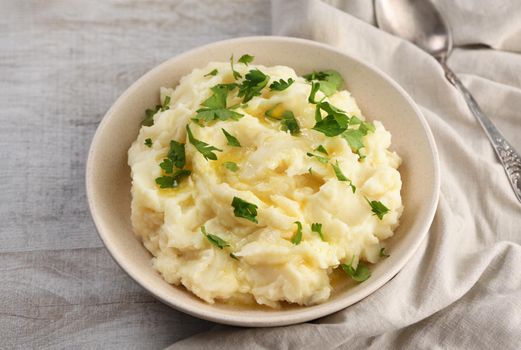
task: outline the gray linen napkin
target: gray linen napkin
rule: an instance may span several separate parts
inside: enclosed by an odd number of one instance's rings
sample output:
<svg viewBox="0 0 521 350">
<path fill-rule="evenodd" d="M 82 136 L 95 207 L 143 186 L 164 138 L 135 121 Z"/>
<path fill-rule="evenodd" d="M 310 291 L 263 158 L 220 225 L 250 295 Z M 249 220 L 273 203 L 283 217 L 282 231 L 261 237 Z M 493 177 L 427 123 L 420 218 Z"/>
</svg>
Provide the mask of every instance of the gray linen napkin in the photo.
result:
<svg viewBox="0 0 521 350">
<path fill-rule="evenodd" d="M 374 17 L 372 2 L 367 0 L 337 1 L 281 1 L 272 1 L 272 34 L 308 38 L 332 45 L 359 59 L 372 63 L 387 73 L 406 89 L 421 108 L 434 134 L 440 154 L 442 180 L 439 206 L 428 236 L 412 259 L 396 277 L 379 290 L 355 305 L 314 322 L 293 326 L 264 329 L 248 329 L 220 326 L 172 345 L 171 349 L 299 349 L 368 348 L 372 349 L 399 348 L 520 349 L 521 344 L 521 205 L 517 201 L 487 139 L 456 90 L 445 80 L 442 70 L 434 59 L 411 44 L 381 31 L 371 25 Z M 448 64 L 456 71 L 487 113 L 517 148 L 521 150 L 521 2 L 516 0 L 493 1 L 489 0 L 444 0 L 439 2 L 440 9 L 446 14 L 455 35 L 455 44 L 466 48 L 456 48 Z M 476 43 L 498 50 L 468 48 Z"/>
</svg>

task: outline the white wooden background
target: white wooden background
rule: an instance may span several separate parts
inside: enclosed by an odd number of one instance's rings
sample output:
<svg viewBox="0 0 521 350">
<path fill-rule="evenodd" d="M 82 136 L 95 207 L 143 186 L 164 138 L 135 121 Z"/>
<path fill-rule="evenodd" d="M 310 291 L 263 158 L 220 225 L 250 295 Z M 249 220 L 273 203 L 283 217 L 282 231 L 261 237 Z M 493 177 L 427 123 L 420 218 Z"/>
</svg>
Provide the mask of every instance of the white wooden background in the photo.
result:
<svg viewBox="0 0 521 350">
<path fill-rule="evenodd" d="M 60 348 L 159 349 L 185 337 L 207 329 L 215 325 L 176 311 L 158 302 L 137 285 L 113 262 L 97 236 L 87 208 L 84 184 L 84 169 L 88 147 L 97 126 L 107 109 L 130 84 L 148 70 L 164 60 L 193 47 L 231 37 L 266 34 L 270 31 L 270 6 L 267 0 L 146 1 L 142 0 L 0 0 L 0 349 Z"/>
</svg>

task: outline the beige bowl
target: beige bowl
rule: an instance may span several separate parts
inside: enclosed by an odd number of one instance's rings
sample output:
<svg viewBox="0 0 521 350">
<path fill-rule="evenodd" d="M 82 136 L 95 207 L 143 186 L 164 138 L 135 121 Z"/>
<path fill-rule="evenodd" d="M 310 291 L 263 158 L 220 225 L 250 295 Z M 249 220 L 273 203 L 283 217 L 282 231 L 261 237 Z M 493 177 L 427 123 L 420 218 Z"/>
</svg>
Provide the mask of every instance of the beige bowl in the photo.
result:
<svg viewBox="0 0 521 350">
<path fill-rule="evenodd" d="M 171 59 L 153 69 L 138 80 L 114 103 L 101 122 L 93 139 L 88 158 L 86 173 L 87 194 L 91 213 L 100 236 L 113 258 L 133 279 L 161 301 L 177 309 L 197 317 L 225 324 L 244 326 L 277 326 L 298 323 L 318 318 L 340 310 L 364 298 L 386 283 L 406 264 L 425 236 L 432 221 L 438 200 L 440 178 L 437 152 L 433 136 L 419 109 L 402 88 L 380 71 L 328 46 L 306 40 L 282 37 L 249 37 L 218 42 L 195 49 Z M 404 159 L 400 171 L 403 182 L 402 196 L 405 208 L 400 225 L 394 237 L 387 242 L 391 256 L 372 267 L 372 277 L 361 284 L 335 292 L 329 301 L 319 305 L 304 307 L 288 307 L 280 309 L 234 307 L 221 304 L 207 304 L 183 288 L 170 285 L 151 267 L 151 256 L 134 235 L 130 220 L 130 170 L 127 164 L 127 151 L 137 136 L 145 109 L 158 104 L 160 87 L 175 87 L 181 77 L 191 72 L 193 68 L 205 66 L 209 61 L 227 61 L 232 53 L 237 57 L 247 53 L 255 56 L 255 63 L 266 65 L 288 65 L 301 74 L 323 69 L 335 69 L 344 76 L 348 90 L 352 92 L 365 116 L 370 120 L 375 119 L 382 121 L 393 137 L 392 147 Z"/>
</svg>

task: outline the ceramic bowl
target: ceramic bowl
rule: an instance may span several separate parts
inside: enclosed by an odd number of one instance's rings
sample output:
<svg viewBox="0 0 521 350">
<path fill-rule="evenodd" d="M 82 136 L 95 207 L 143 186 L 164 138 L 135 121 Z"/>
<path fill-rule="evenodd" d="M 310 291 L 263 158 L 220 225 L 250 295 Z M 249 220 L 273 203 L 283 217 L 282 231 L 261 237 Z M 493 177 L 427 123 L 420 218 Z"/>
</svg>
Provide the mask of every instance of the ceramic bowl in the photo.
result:
<svg viewBox="0 0 521 350">
<path fill-rule="evenodd" d="M 219 323 L 242 326 L 276 326 L 293 324 L 315 319 L 343 309 L 361 300 L 381 287 L 403 268 L 426 235 L 435 213 L 439 191 L 439 169 L 437 151 L 432 134 L 418 107 L 401 87 L 378 69 L 325 45 L 306 40 L 283 37 L 248 37 L 218 42 L 197 48 L 172 58 L 148 72 L 128 88 L 118 99 L 103 118 L 93 139 L 89 153 L 86 172 L 87 195 L 91 213 L 100 237 L 115 260 L 135 281 L 164 303 L 191 315 Z M 127 163 L 127 151 L 137 136 L 145 109 L 158 104 L 160 87 L 175 87 L 181 77 L 191 72 L 193 68 L 203 67 L 210 61 L 227 61 L 232 53 L 237 57 L 245 53 L 255 55 L 255 63 L 269 66 L 286 65 L 295 69 L 298 74 L 324 69 L 334 69 L 340 72 L 346 81 L 346 86 L 356 99 L 366 118 L 380 120 L 392 134 L 392 147 L 403 159 L 400 171 L 403 183 L 402 196 L 405 209 L 394 237 L 387 241 L 388 251 L 392 252 L 391 256 L 372 267 L 372 276 L 365 282 L 335 292 L 327 302 L 317 305 L 304 307 L 288 306 L 277 310 L 266 308 L 249 308 L 218 304 L 207 304 L 182 287 L 170 285 L 152 268 L 150 254 L 133 233 L 130 218 L 130 169 Z"/>
</svg>

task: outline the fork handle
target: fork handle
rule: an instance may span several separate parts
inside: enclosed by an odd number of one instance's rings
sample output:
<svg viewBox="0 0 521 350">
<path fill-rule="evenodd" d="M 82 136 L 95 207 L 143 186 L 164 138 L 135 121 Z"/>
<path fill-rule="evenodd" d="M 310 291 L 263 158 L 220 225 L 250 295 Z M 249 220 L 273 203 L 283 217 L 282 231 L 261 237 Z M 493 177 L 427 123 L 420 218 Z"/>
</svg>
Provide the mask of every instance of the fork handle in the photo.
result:
<svg viewBox="0 0 521 350">
<path fill-rule="evenodd" d="M 519 202 L 521 202 L 521 157 L 519 154 L 505 138 L 481 109 L 471 94 L 452 70 L 451 71 L 444 60 L 439 60 L 445 72 L 446 77 L 462 94 L 466 102 L 468 107 L 474 116 L 478 121 L 485 132 L 493 147 L 495 152 L 504 168 L 511 185 Z"/>
</svg>

